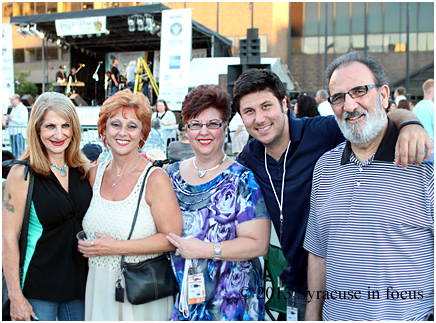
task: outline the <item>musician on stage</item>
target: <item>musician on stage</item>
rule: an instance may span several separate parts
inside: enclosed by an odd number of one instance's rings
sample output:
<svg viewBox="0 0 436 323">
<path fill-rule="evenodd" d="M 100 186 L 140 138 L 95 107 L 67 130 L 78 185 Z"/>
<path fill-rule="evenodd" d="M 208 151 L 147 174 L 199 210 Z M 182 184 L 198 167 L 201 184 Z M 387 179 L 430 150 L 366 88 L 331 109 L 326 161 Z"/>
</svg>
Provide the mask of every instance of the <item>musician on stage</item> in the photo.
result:
<svg viewBox="0 0 436 323">
<path fill-rule="evenodd" d="M 56 74 L 56 81 L 58 84 L 63 83 L 64 83 L 67 81 L 67 77 L 64 71 L 65 71 L 65 68 L 62 64 L 60 67 L 59 65 L 59 70 Z M 56 88 L 56 92 L 59 93 L 65 94 L 65 91 L 66 87 L 64 86 L 57 85 Z"/>
<path fill-rule="evenodd" d="M 71 72 L 69 76 L 69 81 L 71 76 L 71 80 L 74 84 L 71 89 L 73 94 L 77 93 L 76 92 L 77 74 L 76 76 L 77 70 L 75 67 L 72 67 L 71 70 Z"/>
<path fill-rule="evenodd" d="M 119 63 L 117 58 L 113 59 L 113 65 L 111 71 L 111 81 L 112 91 L 111 95 L 114 95 L 119 89 L 120 77 L 120 73 L 117 67 Z"/>
</svg>

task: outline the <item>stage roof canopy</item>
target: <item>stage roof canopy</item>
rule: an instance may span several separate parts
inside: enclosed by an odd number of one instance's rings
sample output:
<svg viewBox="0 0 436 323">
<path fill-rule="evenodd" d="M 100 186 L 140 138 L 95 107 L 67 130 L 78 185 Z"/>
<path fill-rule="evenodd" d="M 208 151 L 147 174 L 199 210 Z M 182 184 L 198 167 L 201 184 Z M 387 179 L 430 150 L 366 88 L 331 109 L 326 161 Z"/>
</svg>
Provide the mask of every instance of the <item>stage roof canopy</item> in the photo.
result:
<svg viewBox="0 0 436 323">
<path fill-rule="evenodd" d="M 88 50 L 100 54 L 114 52 L 151 51 L 160 50 L 160 37 L 144 31 L 129 32 L 127 20 L 131 15 L 146 14 L 151 14 L 155 22 L 160 24 L 162 16 L 161 11 L 171 9 L 161 4 L 153 4 L 149 5 L 122 7 L 104 9 L 88 10 L 59 13 L 44 14 L 12 17 L 10 22 L 17 25 L 32 24 L 37 24 L 37 29 L 45 33 L 46 37 L 53 39 L 57 39 L 55 21 L 59 19 L 68 19 L 101 16 L 106 16 L 106 29 L 111 32 L 107 35 L 102 34 L 99 38 L 96 35 L 79 37 L 67 36 L 63 38 L 69 45 L 79 49 Z M 206 48 L 208 57 L 231 57 L 231 41 L 208 28 L 192 20 L 192 45 L 194 49 Z"/>
</svg>

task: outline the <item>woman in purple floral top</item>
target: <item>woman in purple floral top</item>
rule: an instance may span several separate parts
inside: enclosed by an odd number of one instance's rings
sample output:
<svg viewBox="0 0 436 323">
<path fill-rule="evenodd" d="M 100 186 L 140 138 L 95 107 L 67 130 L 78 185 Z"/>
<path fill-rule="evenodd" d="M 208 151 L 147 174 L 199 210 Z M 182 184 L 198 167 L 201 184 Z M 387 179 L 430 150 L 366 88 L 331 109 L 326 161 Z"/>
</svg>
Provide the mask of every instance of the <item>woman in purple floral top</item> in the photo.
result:
<svg viewBox="0 0 436 323">
<path fill-rule="evenodd" d="M 174 164 L 167 169 L 183 214 L 184 224 L 182 237 L 171 233 L 166 237 L 177 249 L 172 256 L 176 277 L 180 286 L 171 319 L 176 320 L 260 320 L 264 319 L 263 281 L 261 265 L 258 257 L 267 254 L 270 238 L 270 221 L 260 188 L 251 171 L 226 156 L 223 150 L 223 146 L 227 128 L 231 113 L 230 98 L 226 91 L 215 85 L 203 85 L 193 90 L 186 96 L 182 106 L 182 115 L 187 131 L 189 141 L 195 153 L 195 157 Z"/>
</svg>

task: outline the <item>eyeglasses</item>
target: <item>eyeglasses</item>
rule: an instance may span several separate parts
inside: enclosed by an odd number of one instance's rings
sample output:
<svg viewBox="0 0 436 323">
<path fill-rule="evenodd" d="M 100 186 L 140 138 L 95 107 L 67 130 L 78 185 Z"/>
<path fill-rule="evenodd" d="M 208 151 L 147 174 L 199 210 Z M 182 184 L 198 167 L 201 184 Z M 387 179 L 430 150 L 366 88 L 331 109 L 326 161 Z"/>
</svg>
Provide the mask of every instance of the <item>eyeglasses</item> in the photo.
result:
<svg viewBox="0 0 436 323">
<path fill-rule="evenodd" d="M 209 129 L 218 129 L 223 126 L 224 122 L 225 121 L 219 122 L 215 122 L 213 121 L 205 124 L 199 123 L 188 123 L 187 126 L 190 130 L 201 130 L 204 125 Z"/>
<path fill-rule="evenodd" d="M 341 103 L 345 102 L 345 97 L 347 93 L 351 98 L 356 98 L 361 97 L 367 94 L 368 90 L 369 90 L 373 88 L 381 86 L 380 84 L 371 84 L 373 85 L 368 85 L 358 86 L 345 93 L 338 93 L 333 95 L 328 98 L 328 101 L 333 105 L 341 104 Z"/>
</svg>

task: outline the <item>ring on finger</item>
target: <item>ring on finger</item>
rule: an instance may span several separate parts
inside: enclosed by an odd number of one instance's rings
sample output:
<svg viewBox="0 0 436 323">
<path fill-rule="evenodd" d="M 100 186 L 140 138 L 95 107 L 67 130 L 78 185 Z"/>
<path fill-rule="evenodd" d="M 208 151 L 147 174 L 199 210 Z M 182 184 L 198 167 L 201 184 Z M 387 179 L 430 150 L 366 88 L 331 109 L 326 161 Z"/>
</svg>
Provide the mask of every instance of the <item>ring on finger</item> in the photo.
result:
<svg viewBox="0 0 436 323">
<path fill-rule="evenodd" d="M 91 246 L 95 245 L 94 244 L 93 240 L 91 240 Z"/>
</svg>

